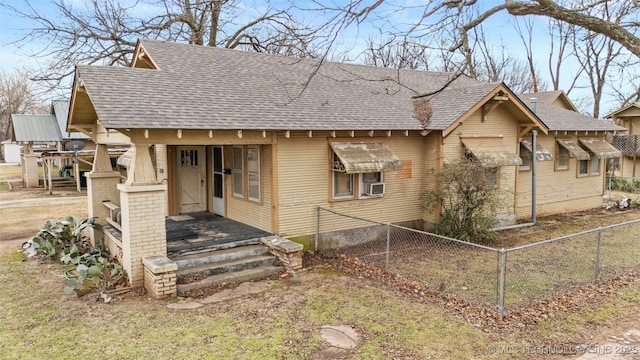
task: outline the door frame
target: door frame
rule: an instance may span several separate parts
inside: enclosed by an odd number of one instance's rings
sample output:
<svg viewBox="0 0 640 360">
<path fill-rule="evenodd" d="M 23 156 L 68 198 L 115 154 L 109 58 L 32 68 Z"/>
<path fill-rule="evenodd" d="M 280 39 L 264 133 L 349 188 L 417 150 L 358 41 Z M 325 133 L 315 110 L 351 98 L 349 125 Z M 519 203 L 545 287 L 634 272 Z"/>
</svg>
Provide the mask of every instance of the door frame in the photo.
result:
<svg viewBox="0 0 640 360">
<path fill-rule="evenodd" d="M 184 211 L 183 212 L 182 193 L 182 187 L 181 180 L 182 176 L 181 171 L 180 157 L 181 151 L 189 148 L 197 150 L 199 154 L 197 167 L 199 168 L 198 172 L 201 177 L 199 181 L 200 191 L 200 209 L 193 212 L 202 211 L 206 211 L 207 207 L 207 188 L 206 190 L 207 176 L 206 157 L 207 155 L 206 146 L 202 145 L 180 145 L 176 147 L 176 165 L 177 171 L 176 175 L 177 185 L 177 204 L 179 213 L 189 213 Z"/>
<path fill-rule="evenodd" d="M 224 156 L 224 146 L 220 145 L 212 146 L 211 155 L 212 162 L 211 163 L 211 170 L 210 174 L 211 178 L 211 186 L 212 212 L 217 215 L 225 217 L 226 215 L 226 200 L 225 191 Z M 222 197 L 216 201 L 215 191 L 216 181 L 216 175 L 218 175 L 221 181 Z M 215 156 L 215 149 L 220 149 L 220 171 L 216 171 Z"/>
</svg>

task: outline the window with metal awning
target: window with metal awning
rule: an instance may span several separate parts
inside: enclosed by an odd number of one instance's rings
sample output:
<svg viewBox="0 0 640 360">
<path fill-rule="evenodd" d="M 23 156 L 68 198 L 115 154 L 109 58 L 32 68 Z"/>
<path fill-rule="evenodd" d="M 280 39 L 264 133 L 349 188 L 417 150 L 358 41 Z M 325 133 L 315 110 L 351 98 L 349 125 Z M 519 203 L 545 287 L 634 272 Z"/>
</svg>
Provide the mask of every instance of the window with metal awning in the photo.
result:
<svg viewBox="0 0 640 360">
<path fill-rule="evenodd" d="M 600 159 L 613 158 L 617 158 L 622 156 L 621 152 L 609 143 L 603 139 L 592 139 L 579 139 L 580 144 L 587 148 L 595 157 Z"/>
<path fill-rule="evenodd" d="M 578 160 L 589 160 L 591 157 L 588 152 L 582 149 L 575 141 L 571 140 L 560 140 L 560 138 L 557 142 L 560 146 L 567 150 L 570 154 Z"/>
<path fill-rule="evenodd" d="M 522 160 L 518 154 L 514 151 L 514 145 L 509 146 L 502 138 L 490 138 L 477 139 L 471 138 L 463 138 L 462 143 L 464 147 L 464 155 L 480 162 L 483 166 L 488 167 L 513 166 L 522 165 Z"/>
<path fill-rule="evenodd" d="M 351 174 L 360 173 L 371 173 L 385 171 L 393 171 L 402 170 L 402 165 L 400 160 L 393 152 L 386 143 L 378 142 L 367 143 L 337 142 L 330 142 L 330 146 L 334 152 L 335 156 L 333 163 L 332 170 Z"/>
<path fill-rule="evenodd" d="M 539 161 L 551 161 L 553 160 L 553 156 L 551 152 L 541 146 L 537 142 L 536 147 L 536 160 Z M 532 140 L 530 139 L 524 139 L 519 143 L 531 153 L 533 152 Z"/>
</svg>

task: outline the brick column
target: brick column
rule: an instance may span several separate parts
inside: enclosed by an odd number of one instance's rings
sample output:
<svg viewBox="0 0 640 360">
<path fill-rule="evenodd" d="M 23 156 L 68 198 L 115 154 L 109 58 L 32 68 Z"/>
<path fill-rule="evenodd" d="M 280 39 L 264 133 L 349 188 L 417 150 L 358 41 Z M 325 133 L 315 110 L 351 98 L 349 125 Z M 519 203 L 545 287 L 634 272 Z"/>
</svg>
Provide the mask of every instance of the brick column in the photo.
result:
<svg viewBox="0 0 640 360">
<path fill-rule="evenodd" d="M 122 230 L 123 260 L 123 266 L 128 275 L 132 287 L 144 287 L 144 268 L 142 258 L 161 255 L 167 256 L 165 214 L 166 202 L 165 193 L 167 186 L 163 184 L 143 184 L 139 185 L 119 184 L 116 186 L 120 192 L 121 222 Z"/>
<path fill-rule="evenodd" d="M 102 204 L 105 200 L 117 204 L 120 202 L 120 194 L 117 187 L 120 181 L 120 174 L 117 172 L 90 172 L 85 174 L 87 181 L 87 190 L 88 212 L 89 217 L 96 217 L 95 223 L 102 225 L 106 224 L 105 219 L 110 216 L 110 210 Z M 92 228 L 90 232 L 91 240 L 93 245 L 102 242 L 102 230 L 93 231 Z"/>
<path fill-rule="evenodd" d="M 120 182 L 120 174 L 112 169 L 107 147 L 105 144 L 97 144 L 94 158 L 92 171 L 85 174 L 87 181 L 87 191 L 88 209 L 89 217 L 96 217 L 96 224 L 105 225 L 106 223 L 105 219 L 110 216 L 110 212 L 108 208 L 103 205 L 103 202 L 108 201 L 119 205 L 120 199 L 120 195 L 116 185 Z M 93 245 L 102 242 L 102 230 L 94 231 L 90 229 L 90 236 Z"/>
</svg>

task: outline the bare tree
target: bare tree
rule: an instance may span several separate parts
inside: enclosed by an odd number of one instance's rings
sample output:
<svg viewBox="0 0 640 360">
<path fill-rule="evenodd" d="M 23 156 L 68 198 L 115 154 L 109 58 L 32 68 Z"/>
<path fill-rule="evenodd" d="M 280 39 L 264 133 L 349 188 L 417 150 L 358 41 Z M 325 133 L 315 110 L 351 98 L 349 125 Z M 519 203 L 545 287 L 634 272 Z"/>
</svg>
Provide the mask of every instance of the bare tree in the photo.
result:
<svg viewBox="0 0 640 360">
<path fill-rule="evenodd" d="M 392 37 L 377 42 L 371 38 L 368 40 L 364 59 L 365 63 L 377 66 L 385 67 L 415 69 L 446 72 L 454 72 L 464 68 L 467 77 L 486 82 L 504 82 L 514 91 L 518 93 L 525 93 L 538 91 L 547 85 L 542 81 L 537 80 L 540 76 L 538 72 L 522 61 L 513 57 L 503 43 L 496 47 L 491 45 L 487 39 L 481 27 L 473 30 L 473 42 L 468 48 L 463 56 L 455 57 L 451 52 L 443 51 L 440 45 L 428 45 L 414 42 L 410 42 L 406 39 L 397 40 Z M 535 71 L 532 77 L 530 71 Z"/>
<path fill-rule="evenodd" d="M 496 47 L 491 45 L 487 39 L 485 34 L 481 27 L 474 29 L 474 37 L 477 43 L 475 54 L 475 65 L 478 69 L 476 79 L 489 82 L 503 82 L 516 93 L 527 93 L 540 91 L 546 88 L 546 83 L 540 79 L 540 75 L 534 64 L 532 57 L 527 56 L 527 62 L 514 58 L 505 44 L 501 43 Z"/>
<path fill-rule="evenodd" d="M 440 70 L 437 66 L 433 66 L 436 62 L 428 46 L 420 43 L 412 42 L 406 39 L 397 40 L 395 37 L 390 37 L 379 42 L 370 37 L 367 41 L 367 45 L 364 55 L 364 63 L 372 65 L 382 67 L 427 70 Z"/>
<path fill-rule="evenodd" d="M 81 3 L 62 0 L 49 0 L 51 10 L 44 12 L 32 4 L 30 0 L 23 0 L 27 10 L 22 10 L 8 1 L 0 0 L 0 5 L 26 20 L 30 25 L 29 32 L 16 42 L 20 44 L 36 40 L 40 42 L 46 41 L 47 45 L 34 55 L 50 61 L 42 71 L 31 76 L 36 80 L 45 80 L 55 86 L 71 74 L 76 64 L 129 65 L 137 38 L 147 38 L 168 41 L 181 41 L 199 45 L 229 47 L 264 52 L 272 52 L 298 56 L 314 56 L 312 41 L 315 32 L 300 25 L 286 9 L 276 9 L 266 2 L 261 12 L 243 10 L 242 0 L 143 0 L 129 1 L 121 0 L 85 1 Z"/>
<path fill-rule="evenodd" d="M 575 38 L 575 26 L 554 19 L 550 19 L 549 24 L 550 50 L 547 63 L 552 86 L 553 90 L 560 90 L 560 83 L 561 75 L 565 74 L 562 70 L 562 66 L 568 58 L 574 55 L 570 48 L 571 40 Z M 573 75 L 572 84 L 563 89 L 568 95 L 574 87 L 583 69 L 581 68 Z"/>
<path fill-rule="evenodd" d="M 5 140 L 11 138 L 11 114 L 18 114 L 39 112 L 42 108 L 38 102 L 37 98 L 32 89 L 31 84 L 26 74 L 18 72 L 14 73 L 10 73 L 0 72 L 0 140 Z"/>
<path fill-rule="evenodd" d="M 587 79 L 592 96 L 591 115 L 596 118 L 600 116 L 600 109 L 603 96 L 606 90 L 606 84 L 612 82 L 613 78 L 613 73 L 617 67 L 617 62 L 625 57 L 624 48 L 612 39 L 593 32 L 588 30 L 584 30 L 575 33 L 573 39 L 573 45 L 577 60 L 580 64 L 583 70 L 583 75 Z M 630 9 L 623 6 L 611 6 L 605 5 L 595 10 L 597 16 L 613 23 L 619 23 L 625 19 L 629 14 Z"/>
</svg>

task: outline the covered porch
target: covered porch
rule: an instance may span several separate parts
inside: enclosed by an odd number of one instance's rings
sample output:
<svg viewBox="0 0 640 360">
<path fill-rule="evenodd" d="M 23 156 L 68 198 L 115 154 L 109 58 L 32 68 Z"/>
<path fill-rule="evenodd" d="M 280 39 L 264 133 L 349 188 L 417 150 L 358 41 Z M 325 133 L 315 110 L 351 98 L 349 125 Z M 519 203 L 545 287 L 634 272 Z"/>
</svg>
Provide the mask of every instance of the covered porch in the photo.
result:
<svg viewBox="0 0 640 360">
<path fill-rule="evenodd" d="M 188 254 L 202 253 L 241 245 L 258 244 L 261 238 L 272 234 L 243 223 L 208 212 L 199 212 L 175 216 L 168 216 L 165 221 L 167 248 L 167 256 L 171 258 Z M 103 227 L 108 237 L 122 244 L 122 233 L 120 227 L 111 220 Z"/>
</svg>

